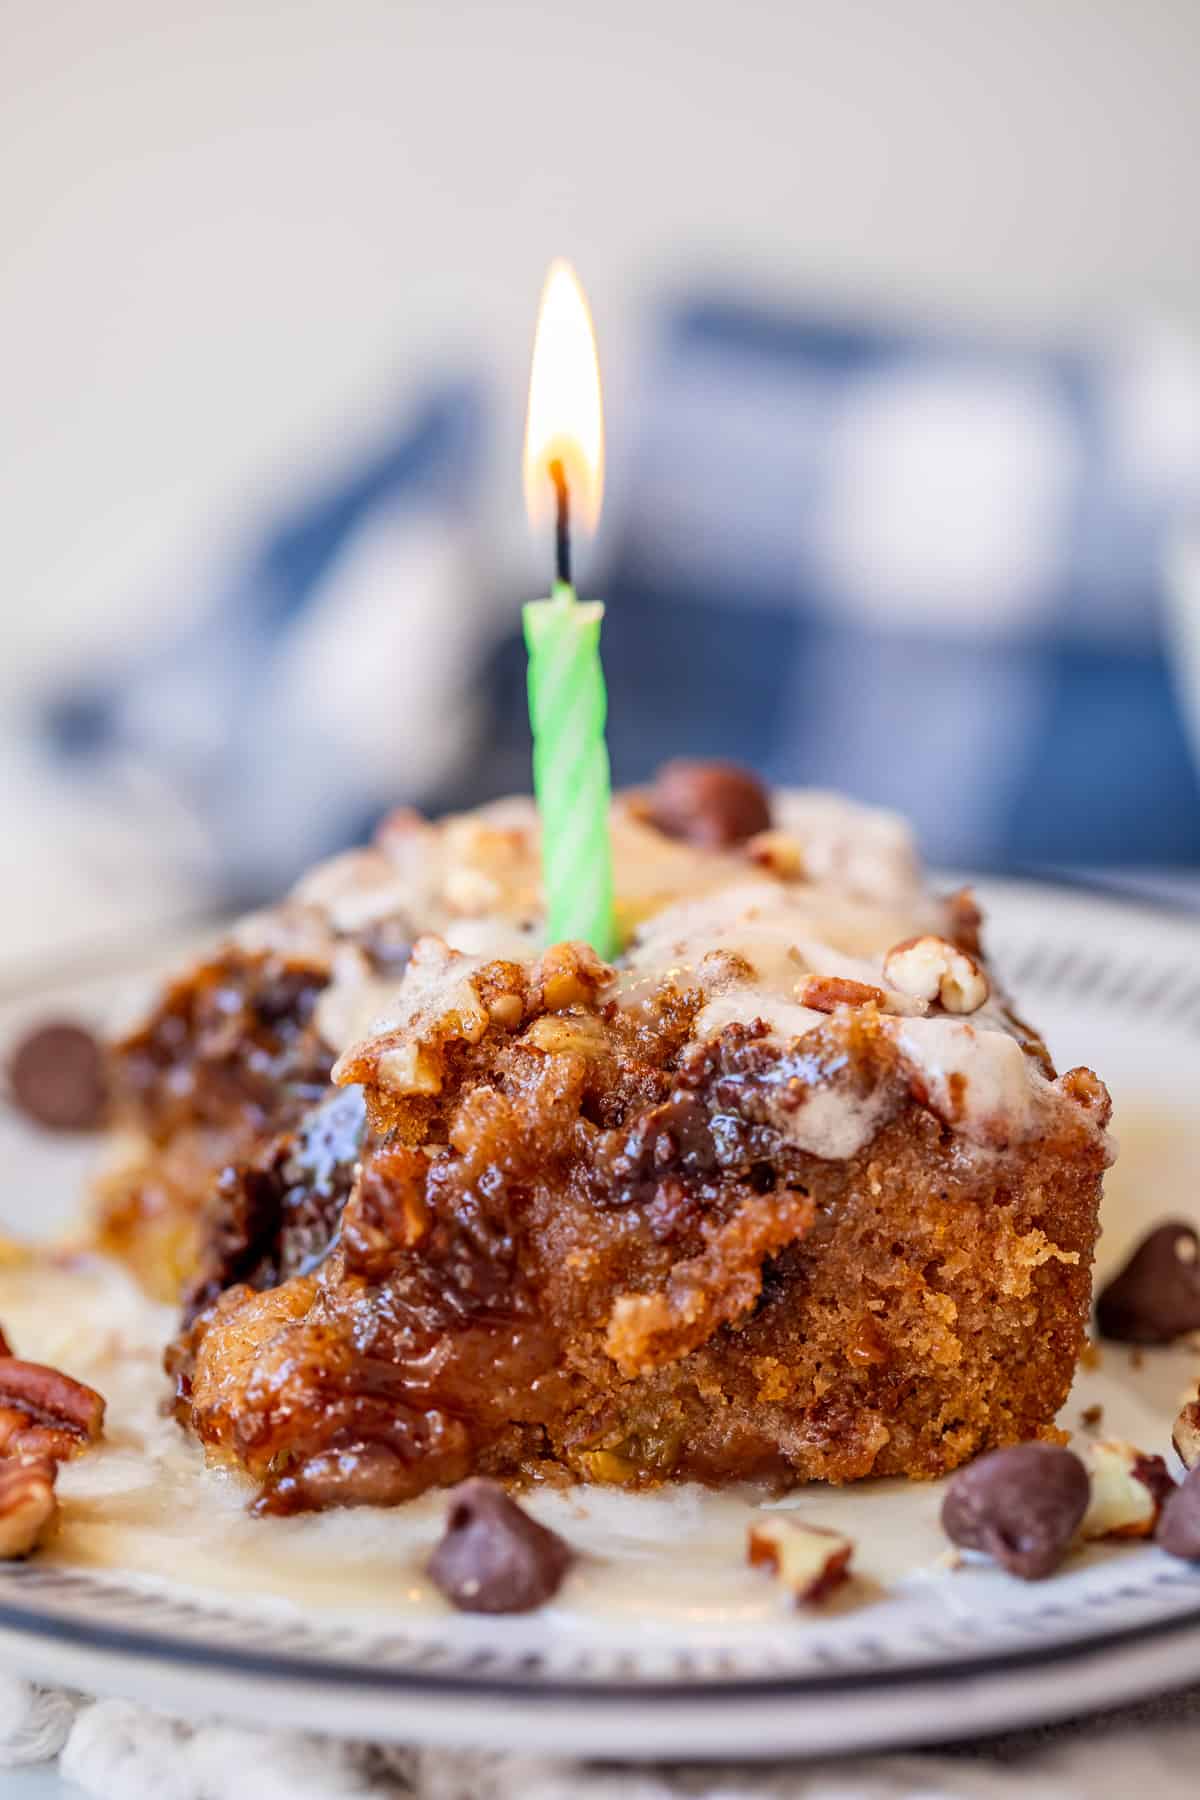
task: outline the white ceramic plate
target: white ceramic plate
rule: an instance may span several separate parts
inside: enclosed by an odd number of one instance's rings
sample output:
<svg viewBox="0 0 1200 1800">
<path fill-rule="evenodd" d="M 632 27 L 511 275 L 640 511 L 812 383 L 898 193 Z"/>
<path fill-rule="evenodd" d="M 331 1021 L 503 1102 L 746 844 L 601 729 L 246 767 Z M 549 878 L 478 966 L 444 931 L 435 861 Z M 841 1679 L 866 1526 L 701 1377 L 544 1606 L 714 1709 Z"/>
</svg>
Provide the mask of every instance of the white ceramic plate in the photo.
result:
<svg viewBox="0 0 1200 1800">
<path fill-rule="evenodd" d="M 441 1509 L 436 1498 L 387 1514 L 362 1512 L 262 1524 L 247 1519 L 233 1483 L 200 1469 L 194 1450 L 154 1417 L 156 1339 L 166 1320 L 106 1277 L 65 1273 L 32 1305 L 18 1274 L 0 1272 L 0 1314 L 25 1354 L 59 1357 L 110 1393 L 110 1448 L 64 1471 L 65 1535 L 54 1557 L 0 1569 L 0 1662 L 51 1682 L 136 1696 L 165 1707 L 389 1740 L 470 1744 L 618 1758 L 775 1755 L 933 1741 L 1059 1717 L 1200 1679 L 1200 1572 L 1144 1546 L 1092 1547 L 1047 1583 L 1022 1585 L 985 1566 L 943 1567 L 938 1486 L 887 1482 L 802 1490 L 782 1503 L 856 1538 L 858 1581 L 835 1609 L 809 1616 L 786 1609 L 771 1579 L 743 1565 L 745 1521 L 762 1499 L 685 1490 L 639 1497 L 602 1489 L 539 1495 L 533 1505 L 584 1552 L 555 1605 L 530 1618 L 487 1621 L 448 1613 L 421 1575 Z M 1186 918 L 1064 890 L 985 883 L 992 950 L 1023 1010 L 1045 1030 L 1060 1067 L 1088 1061 L 1114 1089 L 1122 1155 L 1107 1192 L 1101 1276 L 1146 1226 L 1168 1214 L 1200 1220 L 1200 926 Z M 1111 1345 L 1080 1379 L 1061 1420 L 1074 1431 L 1085 1405 L 1104 1406 L 1103 1431 L 1164 1452 L 1180 1398 L 1200 1373 L 1200 1352 L 1188 1348 L 1135 1354 Z M 0 1119 L 4 1219 L 55 1227 L 76 1207 L 87 1153 Z M 103 1013 L 131 979 L 112 970 L 0 1004 L 0 1032 L 52 1007 Z"/>
</svg>

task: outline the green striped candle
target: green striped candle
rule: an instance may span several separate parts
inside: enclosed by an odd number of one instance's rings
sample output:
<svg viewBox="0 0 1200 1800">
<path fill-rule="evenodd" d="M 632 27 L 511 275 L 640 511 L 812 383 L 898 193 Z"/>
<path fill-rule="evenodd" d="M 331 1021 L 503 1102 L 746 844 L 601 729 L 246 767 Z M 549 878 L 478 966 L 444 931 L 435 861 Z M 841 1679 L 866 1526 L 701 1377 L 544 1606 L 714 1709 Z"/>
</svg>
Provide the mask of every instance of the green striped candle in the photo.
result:
<svg viewBox="0 0 1200 1800">
<path fill-rule="evenodd" d="M 534 744 L 534 785 L 541 818 L 542 859 L 548 942 L 584 940 L 606 959 L 616 953 L 612 854 L 609 830 L 610 772 L 605 735 L 607 695 L 600 655 L 600 632 L 604 609 L 600 602 L 580 602 L 571 583 L 559 580 L 550 597 L 524 606 L 524 632 L 528 655 L 528 693 Z"/>
<path fill-rule="evenodd" d="M 524 483 L 531 523 L 545 519 L 552 494 L 556 523 L 556 580 L 550 597 L 524 606 L 524 629 L 528 655 L 528 692 L 534 744 L 534 782 L 541 820 L 543 882 L 548 943 L 585 940 L 604 958 L 617 950 L 612 854 L 609 832 L 610 774 L 605 735 L 607 696 L 599 648 L 603 606 L 578 600 L 571 578 L 571 511 L 576 506 L 593 531 L 598 520 L 603 488 L 604 438 L 599 368 L 591 317 L 585 295 L 571 266 L 559 259 L 550 266 L 543 291 L 532 359 L 524 454 Z"/>
</svg>

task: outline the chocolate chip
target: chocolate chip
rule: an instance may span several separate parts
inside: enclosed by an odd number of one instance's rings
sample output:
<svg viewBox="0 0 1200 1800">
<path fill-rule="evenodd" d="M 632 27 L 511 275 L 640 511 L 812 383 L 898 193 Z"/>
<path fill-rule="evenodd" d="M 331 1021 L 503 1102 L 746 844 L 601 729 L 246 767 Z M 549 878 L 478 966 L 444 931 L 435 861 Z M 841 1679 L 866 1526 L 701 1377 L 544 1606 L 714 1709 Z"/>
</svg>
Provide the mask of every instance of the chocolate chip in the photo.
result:
<svg viewBox="0 0 1200 1800">
<path fill-rule="evenodd" d="M 51 1022 L 30 1031 L 17 1045 L 10 1057 L 8 1074 L 11 1099 L 26 1116 L 42 1126 L 58 1130 L 94 1130 L 104 1122 L 108 1103 L 108 1083 L 106 1061 L 102 1046 L 92 1032 L 72 1022 Z"/>
<path fill-rule="evenodd" d="M 1200 1469 L 1194 1469 L 1168 1499 L 1160 1517 L 1156 1533 L 1156 1543 L 1171 1555 L 1190 1561 L 1200 1560 Z"/>
<path fill-rule="evenodd" d="M 698 1096 L 683 1088 L 676 1088 L 667 1101 L 642 1113 L 621 1141 L 620 1151 L 612 1159 L 613 1202 L 646 1201 L 664 1176 L 679 1173 L 694 1181 L 702 1180 L 717 1168 L 716 1148 L 705 1108 Z"/>
<path fill-rule="evenodd" d="M 658 772 L 649 794 L 649 815 L 652 823 L 666 834 L 707 849 L 730 848 L 769 828 L 771 819 L 767 793 L 760 781 L 751 773 L 732 763 L 678 759 L 666 763 Z"/>
<path fill-rule="evenodd" d="M 495 1481 L 474 1477 L 452 1491 L 443 1535 L 428 1564 L 428 1574 L 443 1595 L 459 1610 L 493 1614 L 524 1612 L 540 1606 L 556 1593 L 573 1555 L 563 1539 L 528 1516 Z"/>
<path fill-rule="evenodd" d="M 1200 1237 L 1189 1223 L 1170 1220 L 1156 1227 L 1142 1240 L 1118 1274 L 1101 1290 L 1096 1307 L 1097 1321 L 1102 1337 L 1120 1342 L 1149 1345 L 1169 1343 L 1191 1331 L 1200 1329 Z"/>
<path fill-rule="evenodd" d="M 1058 1567 L 1088 1507 L 1090 1483 L 1083 1462 L 1069 1450 L 1046 1444 L 1031 1443 L 998 1450 L 983 1457 L 954 1477 L 942 1507 L 942 1526 L 951 1540 L 960 1547 L 984 1551 L 1009 1572 L 1025 1580 L 1042 1578 Z"/>
</svg>

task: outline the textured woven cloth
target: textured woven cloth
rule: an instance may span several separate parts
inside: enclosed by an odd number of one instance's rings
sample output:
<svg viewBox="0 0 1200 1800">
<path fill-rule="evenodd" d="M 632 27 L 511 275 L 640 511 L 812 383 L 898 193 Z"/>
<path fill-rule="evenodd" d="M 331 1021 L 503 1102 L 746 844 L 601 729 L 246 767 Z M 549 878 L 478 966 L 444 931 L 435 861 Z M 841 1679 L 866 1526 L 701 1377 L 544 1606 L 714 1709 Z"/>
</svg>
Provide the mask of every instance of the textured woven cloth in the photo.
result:
<svg viewBox="0 0 1200 1800">
<path fill-rule="evenodd" d="M 344 1744 L 316 1737 L 261 1733 L 218 1724 L 197 1725 L 171 1720 L 128 1701 L 87 1699 L 0 1676 L 0 1768 L 57 1760 L 64 1780 L 98 1800 L 520 1800 L 1009 1800 L 1120 1800 L 1145 1791 L 1159 1800 L 1191 1800 L 1200 1750 L 1200 1687 L 1079 1722 L 935 1752 L 781 1765 L 638 1767 L 587 1765 L 520 1757 Z"/>
</svg>

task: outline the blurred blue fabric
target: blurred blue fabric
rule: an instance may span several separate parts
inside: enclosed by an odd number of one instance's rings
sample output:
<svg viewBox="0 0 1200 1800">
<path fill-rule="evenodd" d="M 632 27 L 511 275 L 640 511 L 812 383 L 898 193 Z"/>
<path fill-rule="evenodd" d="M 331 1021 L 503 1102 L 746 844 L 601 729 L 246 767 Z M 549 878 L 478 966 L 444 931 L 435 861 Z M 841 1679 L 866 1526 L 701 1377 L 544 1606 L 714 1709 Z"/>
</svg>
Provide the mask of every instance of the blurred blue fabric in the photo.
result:
<svg viewBox="0 0 1200 1800">
<path fill-rule="evenodd" d="M 487 430 L 485 399 L 478 380 L 444 383 L 349 468 L 323 473 L 318 485 L 250 532 L 248 549 L 218 547 L 201 579 L 209 585 L 185 630 L 149 647 L 141 658 L 50 697 L 43 716 L 46 739 L 67 777 L 73 767 L 93 788 L 106 766 L 119 778 L 140 762 L 168 780 L 201 824 L 208 849 L 196 877 L 223 898 L 249 900 L 272 891 L 317 857 L 365 835 L 379 815 L 401 797 L 437 801 L 436 785 L 413 791 L 413 771 L 364 753 L 364 744 L 385 747 L 395 740 L 396 681 L 389 672 L 421 662 L 421 623 L 405 590 L 404 544 L 429 555 L 432 601 L 454 606 L 435 548 L 469 531 Z M 358 582 L 347 574 L 364 541 L 383 545 L 376 582 L 399 584 L 364 619 Z M 363 710 L 361 681 L 345 692 L 339 650 L 379 671 Z M 453 723 L 452 695 L 445 695 L 446 717 Z"/>
<path fill-rule="evenodd" d="M 780 318 L 708 300 L 683 306 L 667 320 L 649 382 L 647 416 L 631 481 L 624 570 L 612 590 L 643 589 L 627 617 L 637 642 L 625 642 L 614 604 L 607 647 L 619 705 L 642 646 L 662 633 L 677 645 L 686 634 L 673 609 L 701 606 L 692 632 L 704 640 L 708 677 L 640 760 L 678 743 L 734 751 L 741 740 L 774 778 L 837 785 L 911 813 L 930 856 L 983 867 L 1074 861 L 1190 862 L 1200 856 L 1200 787 L 1173 690 L 1163 628 L 1162 547 L 1200 500 L 1189 409 L 1200 411 L 1200 381 L 1184 353 L 1118 342 L 1077 349 L 1044 348 L 813 318 Z M 638 730 L 662 721 L 645 688 L 679 699 L 666 655 L 657 680 L 643 681 Z M 1185 426 L 1162 416 L 1164 379 Z"/>
<path fill-rule="evenodd" d="M 1200 371 L 1189 345 L 1133 335 L 1061 348 L 811 314 L 780 316 L 714 296 L 668 305 L 652 318 L 629 467 L 622 474 L 610 563 L 594 585 L 608 603 L 604 635 L 614 775 L 636 781 L 671 754 L 720 754 L 750 762 L 778 781 L 836 786 L 911 814 L 931 858 L 988 869 L 1057 864 L 1200 863 L 1200 789 L 1168 658 L 1161 579 L 1164 545 L 1200 514 Z M 315 855 L 353 838 L 389 803 L 462 804 L 529 784 L 529 747 L 517 595 L 485 595 L 467 651 L 470 704 L 436 689 L 462 661 L 427 648 L 439 611 L 461 602 L 429 592 L 406 622 L 403 649 L 381 637 L 375 652 L 382 676 L 343 723 L 334 705 L 316 730 L 307 698 L 285 674 L 319 611 L 326 647 L 364 628 L 347 573 L 349 547 L 381 521 L 431 519 L 468 538 L 477 511 L 488 407 L 481 383 L 445 386 L 372 454 L 262 527 L 260 542 L 221 574 L 190 630 L 86 691 L 55 695 L 47 713 L 47 735 L 64 767 L 133 751 L 170 775 L 211 828 L 219 880 L 240 892 L 273 886 Z M 430 716 L 470 754 L 416 765 L 389 711 L 389 657 L 429 658 Z M 399 745 L 394 766 L 361 751 L 371 741 Z"/>
</svg>

